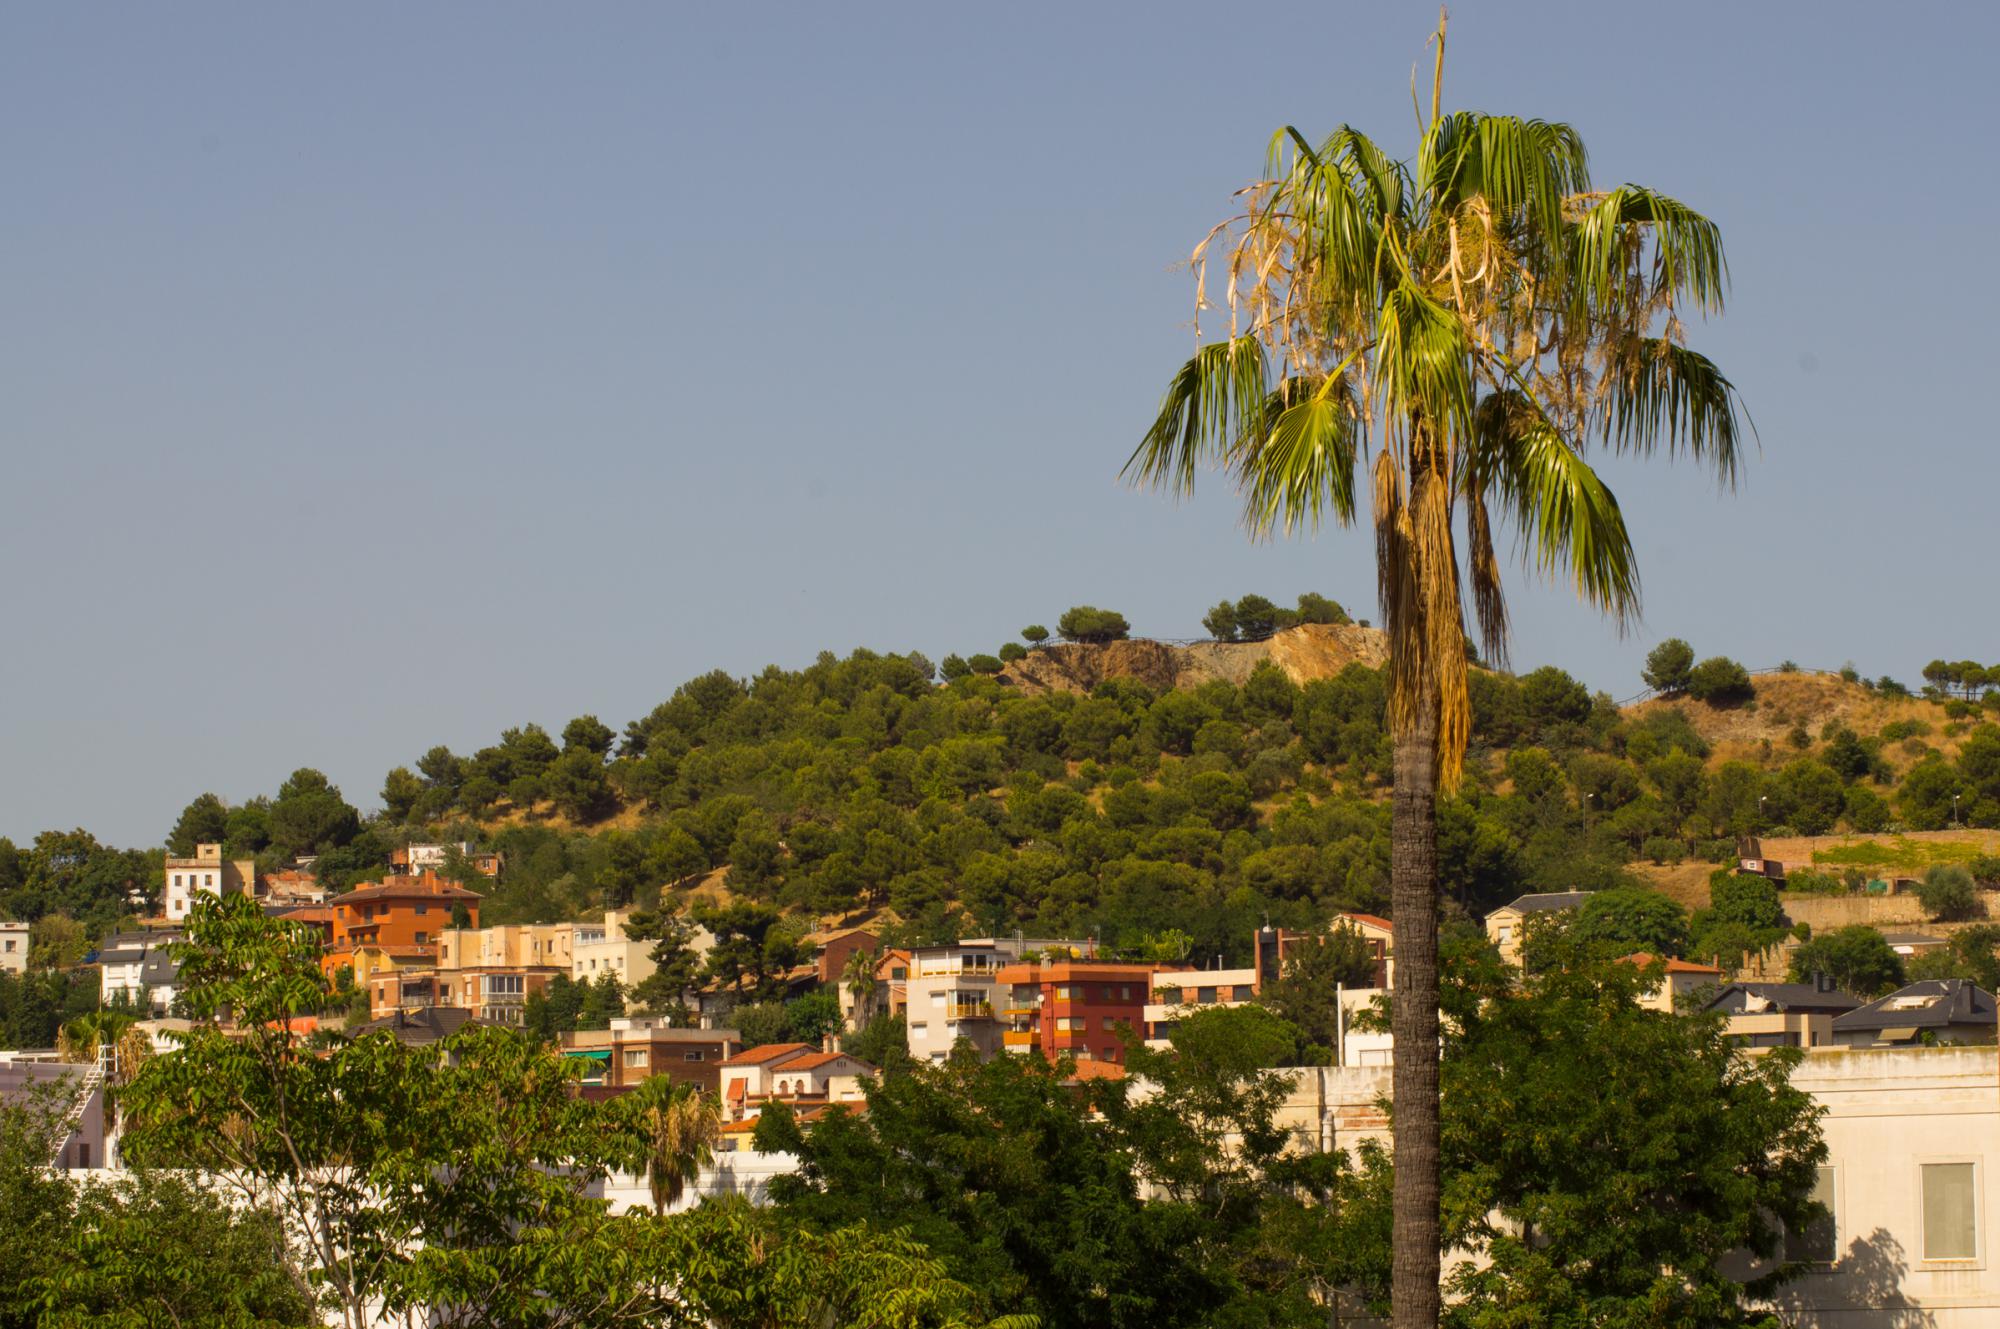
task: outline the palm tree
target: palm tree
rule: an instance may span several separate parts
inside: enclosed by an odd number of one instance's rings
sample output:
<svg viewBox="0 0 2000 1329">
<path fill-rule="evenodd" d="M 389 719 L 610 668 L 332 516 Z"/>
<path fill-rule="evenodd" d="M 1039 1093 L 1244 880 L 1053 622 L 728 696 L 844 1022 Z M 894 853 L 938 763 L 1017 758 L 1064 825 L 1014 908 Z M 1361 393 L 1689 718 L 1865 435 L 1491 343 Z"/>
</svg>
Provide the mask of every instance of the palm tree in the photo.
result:
<svg viewBox="0 0 2000 1329">
<path fill-rule="evenodd" d="M 866 1014 L 877 986 L 875 975 L 876 954 L 869 951 L 858 949 L 850 953 L 843 966 L 842 980 L 853 1001 L 853 1028 L 858 1030 L 867 1024 Z"/>
<path fill-rule="evenodd" d="M 1511 522 L 1527 563 L 1623 624 L 1637 613 L 1639 587 L 1630 540 L 1617 501 L 1585 459 L 1592 442 L 1614 454 L 1686 454 L 1732 483 L 1739 460 L 1739 406 L 1733 386 L 1711 361 L 1685 346 L 1682 313 L 1719 313 L 1728 276 L 1718 227 L 1680 202 L 1640 186 L 1593 189 L 1581 138 L 1568 125 L 1439 109 L 1445 26 L 1440 19 L 1430 108 L 1413 161 L 1396 161 L 1362 133 L 1344 126 L 1316 145 L 1289 126 L 1273 136 L 1265 178 L 1241 191 L 1242 212 L 1218 225 L 1194 252 L 1197 310 L 1205 307 L 1212 260 L 1221 260 L 1229 335 L 1198 343 L 1125 471 L 1140 482 L 1188 493 L 1198 467 L 1215 464 L 1234 478 L 1253 538 L 1360 520 L 1357 472 L 1366 466 L 1383 622 L 1389 637 L 1389 716 L 1393 741 L 1392 846 L 1395 1224 L 1392 1290 L 1395 1329 L 1435 1329 L 1440 1308 L 1436 798 L 1456 788 L 1471 728 L 1461 558 L 1487 659 L 1504 665 L 1508 625 L 1494 527 Z"/>
<path fill-rule="evenodd" d="M 656 1215 L 663 1215 L 678 1202 L 687 1188 L 713 1160 L 714 1148 L 720 1137 L 721 1118 L 719 1101 L 694 1085 L 655 1075 L 642 1082 L 630 1099 L 643 1140 L 642 1161 Z"/>
</svg>

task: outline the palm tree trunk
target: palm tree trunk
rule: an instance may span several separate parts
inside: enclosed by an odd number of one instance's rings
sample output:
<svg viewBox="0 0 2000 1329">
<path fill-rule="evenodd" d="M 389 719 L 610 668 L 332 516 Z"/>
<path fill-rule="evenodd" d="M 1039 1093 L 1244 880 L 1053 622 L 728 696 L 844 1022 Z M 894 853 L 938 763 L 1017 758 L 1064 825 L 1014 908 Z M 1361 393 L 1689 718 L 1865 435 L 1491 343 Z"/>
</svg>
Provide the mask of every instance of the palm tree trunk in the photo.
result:
<svg viewBox="0 0 2000 1329">
<path fill-rule="evenodd" d="M 1395 974 L 1392 1005 L 1394 1200 L 1391 1289 L 1393 1329 L 1436 1329 L 1440 1316 L 1439 999 L 1435 733 L 1437 709 L 1435 695 L 1422 698 L 1413 730 L 1396 736 L 1394 752 L 1391 878 Z"/>
</svg>

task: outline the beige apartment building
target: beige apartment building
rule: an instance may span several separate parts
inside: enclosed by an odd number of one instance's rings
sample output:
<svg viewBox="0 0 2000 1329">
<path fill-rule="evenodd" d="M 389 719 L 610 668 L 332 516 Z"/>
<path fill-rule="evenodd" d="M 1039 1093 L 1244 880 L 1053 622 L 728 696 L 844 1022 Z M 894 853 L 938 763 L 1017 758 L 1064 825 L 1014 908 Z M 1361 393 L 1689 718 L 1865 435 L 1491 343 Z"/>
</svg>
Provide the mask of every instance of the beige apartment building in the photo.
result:
<svg viewBox="0 0 2000 1329">
<path fill-rule="evenodd" d="M 30 925 L 25 922 L 10 922 L 0 922 L 0 972 L 19 974 L 26 972 L 30 942 Z"/>
<path fill-rule="evenodd" d="M 576 923 L 570 962 L 572 979 L 579 981 L 594 981 L 605 973 L 613 975 L 629 988 L 651 977 L 658 967 L 651 958 L 652 942 L 631 940 L 626 936 L 625 925 L 634 910 L 625 909 L 606 911 L 603 923 Z M 696 938 L 689 944 L 696 953 L 704 953 L 713 940 L 704 929 L 697 929 Z"/>
<path fill-rule="evenodd" d="M 254 860 L 224 861 L 221 844 L 198 844 L 193 858 L 167 857 L 163 869 L 163 913 L 169 922 L 184 922 L 191 911 L 196 895 L 255 894 L 256 872 Z"/>
<path fill-rule="evenodd" d="M 437 968 L 447 971 L 483 967 L 548 967 L 568 972 L 572 962 L 574 925 L 567 923 L 498 925 L 474 929 L 445 928 L 438 933 Z"/>
</svg>

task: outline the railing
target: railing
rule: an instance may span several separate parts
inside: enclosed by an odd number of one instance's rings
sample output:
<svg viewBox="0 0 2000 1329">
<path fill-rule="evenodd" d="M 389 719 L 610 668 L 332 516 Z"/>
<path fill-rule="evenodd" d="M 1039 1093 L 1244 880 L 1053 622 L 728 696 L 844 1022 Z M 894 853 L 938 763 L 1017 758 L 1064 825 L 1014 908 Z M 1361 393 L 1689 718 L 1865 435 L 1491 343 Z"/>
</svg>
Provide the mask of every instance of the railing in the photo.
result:
<svg viewBox="0 0 2000 1329">
<path fill-rule="evenodd" d="M 952 1020 L 980 1020 L 993 1018 L 993 1007 L 988 1002 L 973 1002 L 971 1003 L 953 1003 L 947 1006 L 947 1017 Z"/>
<path fill-rule="evenodd" d="M 1024 1049 L 1031 1049 L 1036 1046 L 1037 1034 L 1032 1030 L 1008 1030 L 1003 1033 L 1003 1046 L 1009 1050 Z"/>
</svg>

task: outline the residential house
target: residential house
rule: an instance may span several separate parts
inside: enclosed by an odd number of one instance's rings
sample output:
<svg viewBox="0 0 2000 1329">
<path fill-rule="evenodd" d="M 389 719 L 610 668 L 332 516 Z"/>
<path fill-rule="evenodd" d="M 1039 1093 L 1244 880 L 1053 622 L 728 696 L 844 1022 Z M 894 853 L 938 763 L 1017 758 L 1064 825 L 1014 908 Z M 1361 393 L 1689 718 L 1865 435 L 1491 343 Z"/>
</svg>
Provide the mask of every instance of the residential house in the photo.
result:
<svg viewBox="0 0 2000 1329">
<path fill-rule="evenodd" d="M 455 845 L 439 844 L 411 844 L 391 851 L 390 864 L 402 874 L 415 875 L 437 871 L 445 866 L 449 849 L 456 848 L 469 865 L 487 878 L 497 878 L 505 861 L 500 854 L 488 851 L 476 851 L 470 842 L 461 842 Z"/>
<path fill-rule="evenodd" d="M 1923 980 L 1832 1019 L 1833 1042 L 1840 1047 L 1876 1047 L 1931 1043 L 1955 1044 L 1995 1042 L 1996 1012 L 1994 995 L 1963 979 Z"/>
<path fill-rule="evenodd" d="M 823 986 L 831 987 L 842 982 L 849 957 L 857 951 L 873 955 L 880 947 L 880 938 L 873 932 L 859 927 L 818 931 L 805 936 L 802 941 L 816 949 L 815 970 L 817 981 Z"/>
<path fill-rule="evenodd" d="M 122 1005 L 142 1015 L 164 1016 L 169 1013 L 178 994 L 179 961 L 170 953 L 170 944 L 183 940 L 183 934 L 178 929 L 119 933 L 107 938 L 100 946 L 95 964 L 100 968 L 100 1005 Z"/>
<path fill-rule="evenodd" d="M 561 1054 L 585 1062 L 585 1085 L 626 1091 L 654 1075 L 665 1075 L 676 1082 L 689 1083 L 710 1094 L 719 1092 L 719 1067 L 742 1050 L 742 1035 L 734 1029 L 691 1029 L 670 1027 L 663 1018 L 631 1016 L 613 1018 L 608 1029 L 576 1031 L 560 1035 Z"/>
<path fill-rule="evenodd" d="M 578 923 L 573 925 L 573 946 L 571 960 L 571 977 L 576 981 L 594 981 L 606 973 L 611 975 L 630 988 L 650 978 L 658 968 L 652 956 L 653 942 L 630 939 L 626 933 L 626 925 L 634 910 L 629 908 L 606 911 L 603 923 Z M 696 954 L 705 953 L 714 943 L 706 929 L 697 928 L 688 945 Z"/>
<path fill-rule="evenodd" d="M 330 905 L 322 903 L 289 904 L 268 902 L 263 906 L 265 914 L 311 928 L 318 936 L 323 948 L 332 942 L 334 912 Z"/>
<path fill-rule="evenodd" d="M 1055 959 L 1017 962 L 1001 966 L 995 976 L 1003 1046 L 1013 1052 L 1037 1051 L 1051 1061 L 1067 1055 L 1077 1059 L 1123 1063 L 1127 1043 L 1143 1040 L 1157 965 Z"/>
<path fill-rule="evenodd" d="M 998 973 L 1003 966 L 1032 954 L 1046 959 L 1093 957 L 1095 943 L 1015 938 L 975 938 L 947 944 L 911 948 L 905 992 L 908 1047 L 913 1058 L 941 1063 L 960 1039 L 967 1040 L 983 1058 L 1001 1051 L 1003 1031 L 995 999 L 999 988 Z"/>
<path fill-rule="evenodd" d="M 459 1032 L 466 1027 L 490 1023 L 479 1019 L 471 1011 L 447 1006 L 426 1006 L 421 1008 L 393 1010 L 386 1015 L 349 1028 L 346 1032 L 351 1037 L 359 1038 L 378 1032 L 388 1032 L 405 1046 L 428 1046 Z"/>
<path fill-rule="evenodd" d="M 254 860 L 223 860 L 221 844 L 198 844 L 193 857 L 167 857 L 163 869 L 164 916 L 170 924 L 183 921 L 189 916 L 196 895 L 255 894 L 257 880 Z"/>
<path fill-rule="evenodd" d="M 1860 1000 L 1834 988 L 1829 980 L 1812 983 L 1733 982 L 1717 987 L 1701 1009 L 1725 1015 L 1727 1033 L 1742 1046 L 1753 1048 L 1788 1046 L 1807 1048 L 1830 1046 L 1833 1041 L 1832 1024 L 1835 1017 L 1860 1007 Z"/>
<path fill-rule="evenodd" d="M 783 1101 L 797 1113 L 834 1105 L 865 1103 L 864 1083 L 878 1073 L 874 1066 L 840 1050 L 837 1038 L 829 1038 L 821 1048 L 807 1043 L 771 1044 L 741 1052 L 719 1064 L 719 1078 L 724 1124 L 752 1121 L 769 1101 Z"/>
<path fill-rule="evenodd" d="M 86 1170 L 108 1166 L 104 1078 L 98 1066 L 45 1061 L 8 1060 L 0 1063 L 0 1108 L 49 1113 L 45 1164 L 59 1170 Z M 16 1216 L 25 1223 L 27 1215 Z"/>
<path fill-rule="evenodd" d="M 481 896 L 445 881 L 428 872 L 420 876 L 389 876 L 346 892 L 329 902 L 333 913 L 331 940 L 321 965 L 330 976 L 344 966 L 354 969 L 357 982 L 363 980 L 360 951 L 374 949 L 391 964 L 402 964 L 414 959 L 421 964 L 435 963 L 441 933 L 451 928 L 454 909 L 461 906 L 475 928 Z"/>
<path fill-rule="evenodd" d="M 899 948 L 888 948 L 874 953 L 874 988 L 859 998 L 843 983 L 838 986 L 837 993 L 845 1026 L 849 1031 L 858 1031 L 878 1016 L 893 1016 L 904 1012 L 907 1005 L 907 988 L 912 952 Z"/>
<path fill-rule="evenodd" d="M 26 973 L 30 944 L 30 924 L 24 922 L 0 921 L 0 972 L 18 974 Z"/>
<path fill-rule="evenodd" d="M 1524 895 L 1489 913 L 1484 921 L 1488 937 L 1496 946 L 1503 961 L 1511 965 L 1519 966 L 1523 930 L 1533 918 L 1551 916 L 1579 909 L 1595 893 L 1580 891 Z"/>
<path fill-rule="evenodd" d="M 1946 949 L 1949 944 L 1947 939 L 1929 934 L 1901 931 L 1891 931 L 1882 933 L 1884 939 L 1897 954 L 1907 961 Z"/>
<path fill-rule="evenodd" d="M 258 885 L 258 894 L 267 907 L 323 905 L 328 893 L 311 872 L 294 869 L 287 869 L 263 875 Z"/>
<path fill-rule="evenodd" d="M 2000 1220 L 2000 1073 L 1994 1047 L 1904 1047 L 1866 1051 L 1814 1050 L 1791 1072 L 1790 1082 L 1826 1111 L 1818 1124 L 1829 1153 L 1818 1169 L 1815 1196 L 1830 1210 L 1827 1220 L 1788 1238 L 1784 1256 L 1807 1263 L 1806 1273 L 1779 1288 L 1771 1302 L 1781 1321 L 1807 1329 L 1903 1329 L 1984 1329 L 2000 1323 L 2000 1244 L 1993 1225 Z"/>
<path fill-rule="evenodd" d="M 1638 1004 L 1644 1007 L 1669 1013 L 1687 1009 L 1695 996 L 1713 989 L 1721 983 L 1722 972 L 1718 967 L 1671 957 L 1659 962 L 1653 954 L 1641 952 L 1624 957 L 1624 962 L 1644 967 L 1660 964 L 1663 976 L 1657 985 L 1639 994 Z"/>
</svg>

